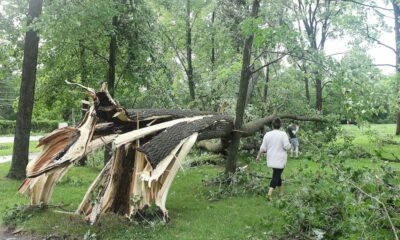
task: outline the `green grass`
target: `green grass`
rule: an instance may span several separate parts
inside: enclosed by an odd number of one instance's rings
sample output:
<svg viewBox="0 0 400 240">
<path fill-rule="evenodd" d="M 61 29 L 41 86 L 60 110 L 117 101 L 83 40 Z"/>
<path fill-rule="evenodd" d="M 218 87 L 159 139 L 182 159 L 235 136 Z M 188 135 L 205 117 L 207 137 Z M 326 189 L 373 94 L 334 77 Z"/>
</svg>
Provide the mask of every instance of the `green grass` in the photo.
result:
<svg viewBox="0 0 400 240">
<path fill-rule="evenodd" d="M 363 148 L 366 152 L 374 153 L 378 150 L 383 150 L 382 156 L 390 159 L 394 159 L 393 155 L 400 158 L 400 136 L 394 136 L 396 125 L 394 124 L 374 124 L 360 127 L 352 125 L 347 125 L 343 126 L 343 134 L 346 135 L 355 136 L 354 144 Z M 377 145 L 376 138 L 384 138 L 392 141 L 397 144 L 386 144 L 382 146 Z"/>
<path fill-rule="evenodd" d="M 60 235 L 66 234 L 78 237 L 82 237 L 89 228 L 101 235 L 103 239 L 129 239 L 142 236 L 153 239 L 232 239 L 243 238 L 255 231 L 273 231 L 277 233 L 282 231 L 283 223 L 279 224 L 280 218 L 274 219 L 276 224 L 272 224 L 273 217 L 278 217 L 280 213 L 261 197 L 246 197 L 230 198 L 214 202 L 208 200 L 202 182 L 205 176 L 215 175 L 223 169 L 207 166 L 202 166 L 178 174 L 169 193 L 167 206 L 171 220 L 167 225 L 154 228 L 136 226 L 128 224 L 125 219 L 110 215 L 102 218 L 96 226 L 90 226 L 77 216 L 71 216 L 49 210 L 35 215 L 20 226 L 26 231 L 38 234 L 45 235 L 51 232 L 56 232 Z M 98 169 L 77 167 L 72 169 L 68 176 L 73 179 L 81 179 L 82 185 L 78 186 L 70 186 L 68 182 L 61 183 L 55 190 L 52 200 L 53 204 L 69 204 L 66 208 L 71 211 L 77 207 L 87 188 L 99 171 Z M 5 199 L 0 206 L 0 212 L 4 212 L 6 206 L 10 207 L 17 203 L 27 204 L 29 200 L 15 192 L 21 181 L 14 181 L 1 177 L 0 184 L 3 188 L 0 194 L 1 199 Z M 4 176 L 10 164 L 0 164 L 0 176 Z M 289 168 L 294 168 L 301 162 L 296 162 Z M 264 222 L 268 222 L 269 229 L 265 229 Z"/>
<path fill-rule="evenodd" d="M 0 146 L 0 156 L 3 156 L 12 155 L 13 147 L 14 143 L 1 143 Z M 31 153 L 36 152 L 40 152 L 40 150 L 42 149 L 38 148 L 37 149 L 38 141 L 31 141 L 29 145 L 29 152 Z"/>
<path fill-rule="evenodd" d="M 57 208 L 51 208 L 33 215 L 30 219 L 17 226 L 29 233 L 45 236 L 51 234 L 58 236 L 66 235 L 72 238 L 83 239 L 84 234 L 89 230 L 95 233 L 100 239 L 249 239 L 253 236 L 263 240 L 266 234 L 281 235 L 288 223 L 284 220 L 282 211 L 272 203 L 266 201 L 263 196 L 232 197 L 216 201 L 208 201 L 206 192 L 211 189 L 203 185 L 202 180 L 215 176 L 224 169 L 220 167 L 204 165 L 196 168 L 188 168 L 184 171 L 179 172 L 173 183 L 168 196 L 167 207 L 171 221 L 165 225 L 158 225 L 154 227 L 144 227 L 131 224 L 124 218 L 109 214 L 102 217 L 99 222 L 92 226 L 88 224 L 79 216 L 56 212 Z M 76 209 L 88 187 L 97 175 L 101 169 L 88 167 L 74 167 L 55 188 L 51 204 L 56 205 L 63 204 L 67 210 L 72 211 Z M 7 180 L 5 176 L 9 168 L 9 163 L 0 164 L 0 219 L 4 214 L 6 208 L 11 207 L 15 204 L 29 204 L 29 199 L 15 192 L 22 181 Z M 285 186 L 285 198 L 290 198 L 291 194 L 302 185 L 290 181 L 293 176 L 297 174 L 299 168 L 308 166 L 310 171 L 316 171 L 320 168 L 316 163 L 302 159 L 290 160 L 284 172 Z M 344 129 L 345 134 L 355 135 L 357 144 L 367 149 L 371 147 L 367 136 L 363 134 L 366 130 L 347 125 Z M 241 166 L 250 160 L 249 169 L 256 170 L 262 175 L 271 175 L 271 170 L 266 168 L 264 163 L 256 164 L 253 160 L 254 156 L 243 156 Z M 357 168 L 359 167 L 378 168 L 381 164 L 368 159 L 348 160 L 347 165 Z M 384 134 L 388 134 L 394 129 L 393 125 L 371 126 Z M 392 163 L 393 167 L 400 169 L 400 164 Z M 268 185 L 270 180 L 266 179 L 264 185 Z M 396 141 L 400 139 L 396 137 Z"/>
</svg>

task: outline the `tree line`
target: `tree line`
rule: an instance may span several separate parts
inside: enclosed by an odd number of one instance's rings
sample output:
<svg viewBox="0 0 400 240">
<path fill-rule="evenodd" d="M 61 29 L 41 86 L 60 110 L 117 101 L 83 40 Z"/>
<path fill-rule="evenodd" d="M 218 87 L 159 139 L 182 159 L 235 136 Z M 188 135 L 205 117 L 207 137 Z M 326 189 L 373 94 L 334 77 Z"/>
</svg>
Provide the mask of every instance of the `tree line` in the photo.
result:
<svg viewBox="0 0 400 240">
<path fill-rule="evenodd" d="M 235 130 L 230 138 L 227 172 L 234 171 L 242 125 L 247 122 L 273 114 L 320 115 L 336 114 L 341 119 L 355 119 L 375 121 L 400 121 L 397 99 L 398 91 L 398 75 L 384 76 L 365 50 L 372 45 L 387 45 L 379 41 L 379 34 L 388 30 L 387 19 L 393 18 L 395 23 L 395 36 L 398 41 L 398 4 L 396 0 L 383 7 L 373 0 L 366 1 L 314 0 L 273 1 L 217 0 L 201 1 L 195 0 L 153 1 L 111 0 L 55 0 L 5 1 L 1 10 L 0 38 L 3 55 L 0 60 L 0 78 L 3 85 L 15 90 L 20 85 L 20 93 L 16 105 L 18 110 L 13 159 L 9 177 L 20 178 L 25 176 L 25 167 L 27 162 L 31 119 L 61 119 L 68 108 L 84 108 L 78 99 L 84 99 L 83 93 L 65 84 L 65 80 L 96 88 L 103 82 L 107 82 L 110 94 L 128 108 L 185 108 L 220 112 L 235 116 Z M 326 48 L 330 41 L 345 36 L 350 39 L 348 52 L 327 54 Z M 399 57 L 397 46 L 394 50 L 398 64 Z"/>
</svg>

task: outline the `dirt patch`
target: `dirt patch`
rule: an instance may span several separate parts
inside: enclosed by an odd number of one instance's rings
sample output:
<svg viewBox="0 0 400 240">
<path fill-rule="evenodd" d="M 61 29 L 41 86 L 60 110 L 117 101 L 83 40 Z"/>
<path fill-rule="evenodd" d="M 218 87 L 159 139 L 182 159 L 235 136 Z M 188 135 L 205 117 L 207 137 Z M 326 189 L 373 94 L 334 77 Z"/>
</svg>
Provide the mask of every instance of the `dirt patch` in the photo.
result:
<svg viewBox="0 0 400 240">
<path fill-rule="evenodd" d="M 23 230 L 13 229 L 6 229 L 2 226 L 0 226 L 0 240 L 77 240 L 77 238 L 72 238 L 68 235 L 59 236 L 53 235 L 41 236 L 35 236 L 22 231 Z"/>
<path fill-rule="evenodd" d="M 40 238 L 36 238 L 36 237 L 24 234 L 22 231 L 16 230 L 11 230 L 5 229 L 2 227 L 0 227 L 0 239 L 3 240 L 37 240 Z"/>
</svg>

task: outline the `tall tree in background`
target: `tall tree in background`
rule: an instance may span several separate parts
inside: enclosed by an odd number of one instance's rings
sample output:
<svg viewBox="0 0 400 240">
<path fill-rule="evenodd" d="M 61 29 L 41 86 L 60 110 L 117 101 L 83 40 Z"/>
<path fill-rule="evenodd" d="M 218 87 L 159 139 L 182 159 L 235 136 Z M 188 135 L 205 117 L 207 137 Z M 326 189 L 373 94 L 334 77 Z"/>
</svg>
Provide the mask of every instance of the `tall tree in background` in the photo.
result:
<svg viewBox="0 0 400 240">
<path fill-rule="evenodd" d="M 305 33 L 305 38 L 308 43 L 309 50 L 311 50 L 312 57 L 314 61 L 314 67 L 312 70 L 316 96 L 315 103 L 315 109 L 321 113 L 323 109 L 323 79 L 324 77 L 322 69 L 319 67 L 323 66 L 322 57 L 326 41 L 332 34 L 330 33 L 334 30 L 332 24 L 332 19 L 342 12 L 337 0 L 319 0 L 313 1 L 297 0 L 291 8 L 294 10 L 298 23 L 299 31 Z M 308 87 L 308 79 L 306 79 L 306 87 Z"/>
<path fill-rule="evenodd" d="M 396 94 L 400 100 L 399 92 L 400 90 L 400 45 L 400 18 L 399 20 L 400 14 L 400 6 L 398 1 L 396 0 L 392 0 L 393 9 L 395 22 L 395 26 L 394 26 L 396 49 L 395 47 L 396 63 Z M 396 107 L 398 108 L 396 115 L 396 135 L 400 135 L 400 106 Z M 399 99 L 398 101 L 398 105 L 400 105 L 400 103 Z"/>
<path fill-rule="evenodd" d="M 111 32 L 109 48 L 109 57 L 108 62 L 109 66 L 108 70 L 107 83 L 109 91 L 112 97 L 113 95 L 114 97 L 115 80 L 116 76 L 116 64 L 117 44 L 117 36 L 118 18 L 117 16 L 113 16 L 112 21 L 112 25 L 113 29 Z"/>
<path fill-rule="evenodd" d="M 32 114 L 35 88 L 39 38 L 38 35 L 37 30 L 33 29 L 32 24 L 36 18 L 38 18 L 41 13 L 42 9 L 43 0 L 30 0 L 29 4 L 27 25 L 29 29 L 26 33 L 25 37 L 23 62 L 21 83 L 16 126 L 11 167 L 7 176 L 10 178 L 21 179 L 25 178 L 29 154 L 29 139 L 30 135 Z"/>
<path fill-rule="evenodd" d="M 381 6 L 377 5 L 373 0 L 372 2 L 366 1 L 360 2 L 356 1 L 346 0 L 356 5 L 362 6 L 366 9 L 372 9 L 378 16 L 386 18 L 388 16 L 381 12 L 392 12 L 394 19 L 394 27 L 395 39 L 396 47 L 394 48 L 383 42 L 382 42 L 375 36 L 373 27 L 365 22 L 364 27 L 360 28 L 363 33 L 367 39 L 373 41 L 373 42 L 390 50 L 395 54 L 396 60 L 396 65 L 388 64 L 376 64 L 376 66 L 389 66 L 395 68 L 396 72 L 396 83 L 394 87 L 397 96 L 396 117 L 396 130 L 395 134 L 400 136 L 400 94 L 400 57 L 400 18 L 400 3 L 398 0 L 394 0 L 388 1 L 392 4 L 393 10 L 385 6 Z M 380 29 L 377 30 L 380 31 Z"/>
<path fill-rule="evenodd" d="M 186 24 L 186 43 L 187 63 L 187 69 L 186 69 L 189 87 L 190 97 L 191 101 L 195 101 L 195 85 L 193 73 L 192 56 L 192 32 L 191 15 L 192 13 L 191 0 L 187 0 L 186 3 L 186 20 L 185 18 Z"/>
<path fill-rule="evenodd" d="M 249 82 L 252 74 L 251 63 L 251 57 L 253 41 L 254 37 L 254 33 L 246 37 L 244 46 L 243 53 L 242 67 L 240 79 L 239 91 L 237 99 L 236 108 L 235 126 L 234 127 L 236 131 L 234 131 L 231 137 L 231 141 L 228 150 L 228 155 L 225 172 L 228 173 L 226 174 L 235 172 L 236 168 L 236 163 L 240 141 L 241 135 L 240 131 L 242 127 L 244 120 L 244 114 L 248 89 Z M 260 4 L 260 0 L 254 0 L 253 3 L 250 18 L 256 18 L 257 16 Z"/>
<path fill-rule="evenodd" d="M 109 91 L 112 97 L 113 96 L 114 96 L 115 89 L 116 67 L 116 58 L 118 45 L 117 44 L 117 34 L 118 20 L 118 16 L 113 16 L 112 19 L 112 26 L 113 28 L 111 32 L 109 47 L 108 70 L 107 83 Z M 108 144 L 105 146 L 104 155 L 104 162 L 107 163 L 111 157 L 112 156 L 111 145 L 112 144 Z"/>
</svg>

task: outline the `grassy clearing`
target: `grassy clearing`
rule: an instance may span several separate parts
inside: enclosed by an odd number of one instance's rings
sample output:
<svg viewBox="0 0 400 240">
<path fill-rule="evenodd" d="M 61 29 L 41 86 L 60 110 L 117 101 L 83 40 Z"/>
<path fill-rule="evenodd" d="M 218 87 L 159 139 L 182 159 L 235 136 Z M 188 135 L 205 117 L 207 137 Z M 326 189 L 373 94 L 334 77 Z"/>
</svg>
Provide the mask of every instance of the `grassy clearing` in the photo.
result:
<svg viewBox="0 0 400 240">
<path fill-rule="evenodd" d="M 354 144 L 361 147 L 366 151 L 371 153 L 375 153 L 377 151 L 382 151 L 382 156 L 389 159 L 394 159 L 394 155 L 395 156 L 400 158 L 400 136 L 394 136 L 396 125 L 394 124 L 373 124 L 359 127 L 354 125 L 347 125 L 343 126 L 343 135 L 354 136 Z M 382 146 L 382 143 L 376 141 L 377 138 L 390 140 L 391 143 L 384 143 Z"/>
<path fill-rule="evenodd" d="M 203 186 L 202 181 L 206 176 L 215 175 L 220 169 L 208 166 L 204 166 L 179 173 L 172 186 L 167 204 L 172 221 L 165 226 L 151 227 L 142 227 L 129 224 L 127 220 L 114 216 L 103 217 L 99 223 L 94 226 L 87 225 L 78 217 L 55 212 L 50 210 L 36 215 L 20 225 L 25 231 L 43 235 L 50 233 L 61 235 L 67 235 L 80 238 L 89 230 L 94 231 L 104 239 L 130 239 L 136 237 L 144 237 L 152 239 L 205 239 L 232 239 L 243 238 L 254 233 L 261 234 L 266 231 L 281 232 L 284 223 L 278 224 L 279 220 L 272 225 L 272 218 L 279 216 L 279 211 L 261 197 L 249 197 L 231 198 L 213 202 L 207 200 L 206 190 Z M 71 211 L 76 208 L 88 186 L 100 169 L 76 167 L 68 175 L 72 180 L 62 182 L 55 190 L 52 200 L 54 205 L 69 204 L 66 208 Z M 15 193 L 16 189 L 19 185 L 20 181 L 12 181 L 1 177 L 0 184 L 3 188 L 0 194 L 1 199 L 6 199 L 0 206 L 0 212 L 4 212 L 6 206 L 10 207 L 17 203 L 28 204 L 28 199 Z M 10 164 L 0 164 L 0 176 L 4 176 Z M 297 162 L 290 167 L 294 169 L 301 162 Z M 76 184 L 76 179 L 80 179 L 81 184 Z M 262 167 L 257 164 L 252 167 Z"/>
<path fill-rule="evenodd" d="M 13 147 L 14 143 L 1 143 L 0 146 L 0 156 L 3 156 L 12 155 Z M 37 147 L 38 143 L 38 141 L 31 141 L 29 145 L 29 152 L 31 153 L 36 152 L 40 152 L 41 148 L 39 148 Z"/>
<path fill-rule="evenodd" d="M 171 220 L 167 225 L 139 226 L 129 223 L 128 219 L 109 214 L 102 217 L 98 223 L 93 226 L 86 224 L 79 216 L 56 212 L 57 208 L 51 208 L 33 215 L 30 219 L 19 224 L 18 227 L 29 233 L 46 236 L 50 234 L 54 235 L 80 239 L 89 231 L 94 234 L 100 239 L 239 239 L 265 239 L 267 235 L 279 236 L 290 223 L 286 222 L 282 216 L 282 211 L 273 203 L 267 202 L 263 196 L 234 197 L 215 201 L 208 200 L 207 192 L 212 189 L 203 185 L 202 180 L 215 176 L 224 169 L 220 167 L 203 165 L 195 168 L 188 168 L 184 171 L 180 171 L 174 181 L 169 194 L 167 204 Z M 52 200 L 53 205 L 65 205 L 65 209 L 69 211 L 76 209 L 86 190 L 99 172 L 100 168 L 92 167 L 75 167 L 66 175 L 56 188 Z M 0 218 L 4 215 L 6 208 L 11 207 L 15 204 L 28 204 L 30 200 L 18 194 L 16 190 L 21 182 L 4 178 L 9 168 L 9 163 L 0 164 Z M 299 169 L 306 168 L 310 171 L 319 171 L 319 165 L 304 159 L 289 159 L 289 163 L 284 172 L 285 198 L 289 199 L 297 188 L 301 187 L 300 183 L 290 181 L 294 175 L 300 174 Z M 254 163 L 255 156 L 242 156 L 240 165 L 249 164 L 249 169 L 256 170 L 262 175 L 271 176 L 271 171 L 262 163 Z M 370 148 L 368 138 L 362 134 L 365 130 L 352 126 L 345 126 L 344 130 L 345 134 L 351 134 L 356 136 L 356 143 L 365 148 Z M 346 163 L 353 168 L 365 167 L 378 169 L 381 163 L 366 159 L 359 159 L 357 160 L 350 160 Z M 393 126 L 380 126 L 384 128 L 372 126 L 384 134 L 391 132 Z M 393 167 L 400 169 L 400 164 L 392 163 Z M 270 179 L 266 179 L 264 185 L 268 185 Z M 192 155 L 191 159 L 197 157 Z"/>
</svg>

